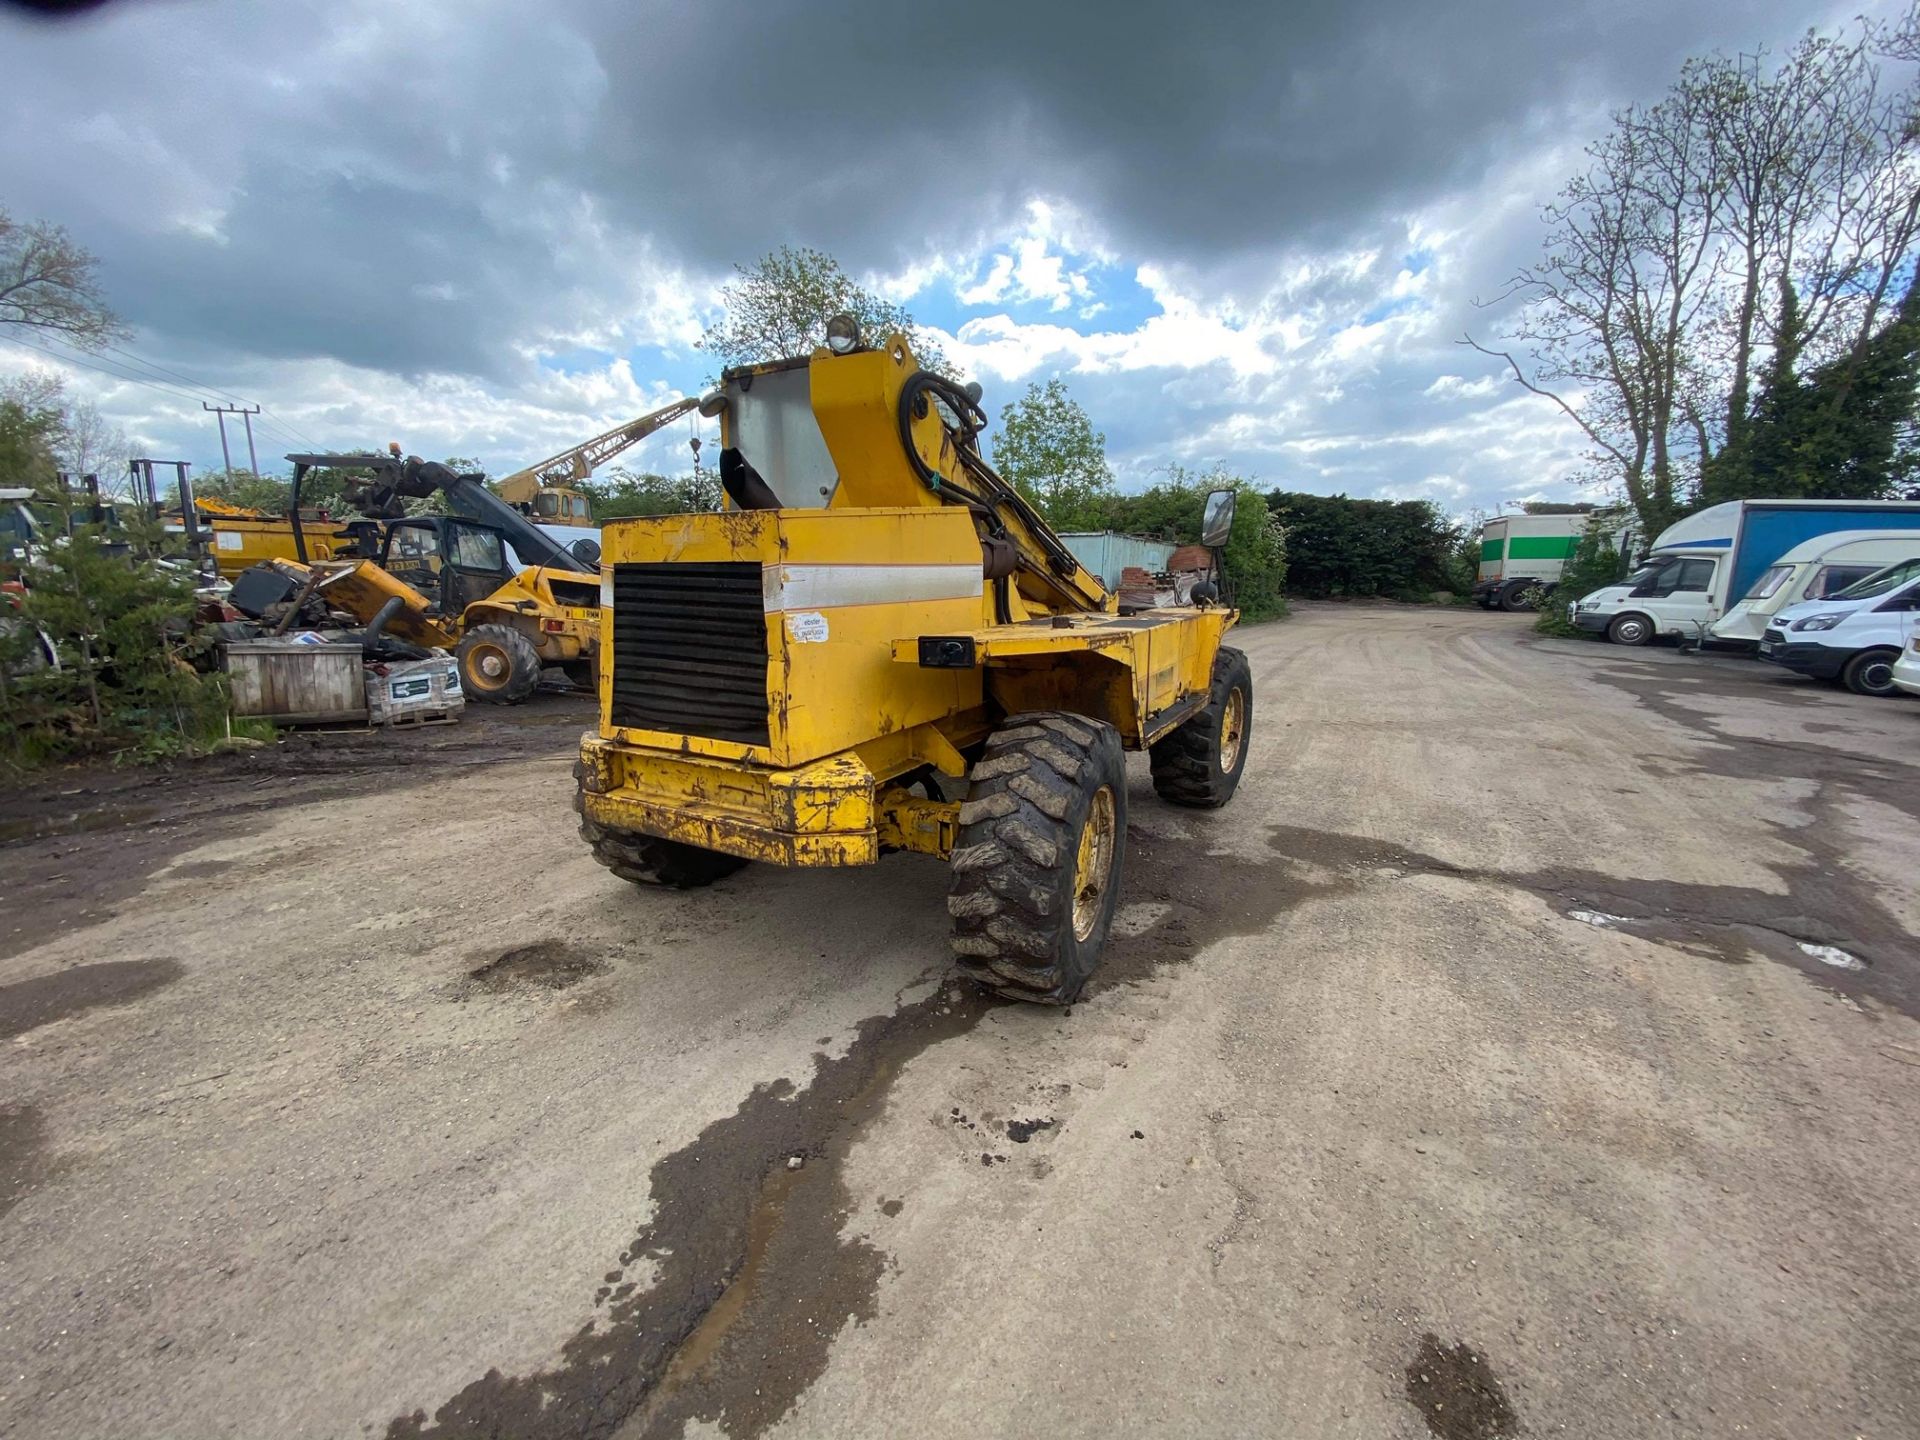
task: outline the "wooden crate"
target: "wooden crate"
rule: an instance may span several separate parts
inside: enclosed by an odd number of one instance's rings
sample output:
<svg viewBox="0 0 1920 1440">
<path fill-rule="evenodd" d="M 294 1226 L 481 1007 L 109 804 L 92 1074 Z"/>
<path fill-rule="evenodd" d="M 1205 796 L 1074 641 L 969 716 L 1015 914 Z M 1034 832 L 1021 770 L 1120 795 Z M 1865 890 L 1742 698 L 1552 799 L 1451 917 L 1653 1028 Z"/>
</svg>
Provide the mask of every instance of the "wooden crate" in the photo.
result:
<svg viewBox="0 0 1920 1440">
<path fill-rule="evenodd" d="M 229 642 L 224 649 L 235 715 L 265 718 L 283 726 L 364 722 L 368 714 L 359 643 L 307 644 L 285 639 L 258 639 Z"/>
</svg>

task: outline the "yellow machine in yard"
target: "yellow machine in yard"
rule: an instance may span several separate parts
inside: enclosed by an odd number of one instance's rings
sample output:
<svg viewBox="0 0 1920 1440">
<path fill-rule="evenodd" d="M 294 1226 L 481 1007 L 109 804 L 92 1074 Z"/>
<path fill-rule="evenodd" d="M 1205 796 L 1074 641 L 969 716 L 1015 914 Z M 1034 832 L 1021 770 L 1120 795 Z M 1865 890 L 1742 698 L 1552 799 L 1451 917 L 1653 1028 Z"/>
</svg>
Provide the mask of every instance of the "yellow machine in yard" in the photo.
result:
<svg viewBox="0 0 1920 1440">
<path fill-rule="evenodd" d="M 593 567 L 490 492 L 479 477 L 458 475 L 447 466 L 392 454 L 292 454 L 291 528 L 298 564 L 276 564 L 282 574 L 308 579 L 326 605 L 369 623 L 396 599 L 382 630 L 418 645 L 451 649 L 458 659 L 462 688 L 471 699 L 510 704 L 532 695 L 546 666 L 560 669 L 582 687 L 592 687 L 600 636 L 599 591 Z M 326 560 L 313 556 L 299 505 L 302 482 L 310 470 L 319 466 L 366 471 L 370 478 L 361 501 L 379 519 L 354 522 L 359 551 L 335 548 Z M 456 514 L 399 516 L 402 498 L 422 498 L 442 491 Z"/>
<path fill-rule="evenodd" d="M 594 524 L 588 496 L 568 483 L 588 480 L 594 470 L 667 425 L 695 411 L 697 400 L 682 398 L 502 478 L 495 487 L 501 499 L 542 523 L 585 527 Z"/>
<path fill-rule="evenodd" d="M 1180 806 L 1220 807 L 1232 796 L 1246 762 L 1252 694 L 1246 657 L 1220 642 L 1238 615 L 1202 586 L 1192 607 L 1124 614 L 1031 507 L 978 456 L 979 394 L 920 368 L 901 336 L 867 347 L 847 317 L 837 317 L 812 357 L 729 370 L 701 408 L 721 418 L 725 512 L 616 521 L 604 531 L 599 729 L 583 738 L 577 775 L 582 834 L 602 863 L 633 883 L 687 887 L 709 883 L 755 860 L 787 866 L 862 866 L 897 848 L 949 861 L 953 949 L 961 969 L 1001 995 L 1069 1004 L 1092 974 L 1112 922 L 1127 850 L 1125 750 L 1148 750 L 1157 793 Z M 1224 545 L 1234 498 L 1227 490 L 1208 497 L 1204 543 Z"/>
</svg>

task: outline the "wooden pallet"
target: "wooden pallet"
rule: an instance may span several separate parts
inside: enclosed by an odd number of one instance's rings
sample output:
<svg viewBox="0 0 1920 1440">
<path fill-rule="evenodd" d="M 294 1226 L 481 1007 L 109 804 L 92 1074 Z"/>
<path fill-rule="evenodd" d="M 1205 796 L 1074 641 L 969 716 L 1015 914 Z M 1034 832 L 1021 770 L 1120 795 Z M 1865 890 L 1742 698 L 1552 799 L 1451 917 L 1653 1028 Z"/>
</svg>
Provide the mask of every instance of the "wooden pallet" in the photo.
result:
<svg viewBox="0 0 1920 1440">
<path fill-rule="evenodd" d="M 456 723 L 460 717 L 459 712 L 450 710 L 432 711 L 422 711 L 404 712 L 399 715 L 389 715 L 374 723 L 377 727 L 391 729 L 407 729 L 435 725 Z"/>
</svg>

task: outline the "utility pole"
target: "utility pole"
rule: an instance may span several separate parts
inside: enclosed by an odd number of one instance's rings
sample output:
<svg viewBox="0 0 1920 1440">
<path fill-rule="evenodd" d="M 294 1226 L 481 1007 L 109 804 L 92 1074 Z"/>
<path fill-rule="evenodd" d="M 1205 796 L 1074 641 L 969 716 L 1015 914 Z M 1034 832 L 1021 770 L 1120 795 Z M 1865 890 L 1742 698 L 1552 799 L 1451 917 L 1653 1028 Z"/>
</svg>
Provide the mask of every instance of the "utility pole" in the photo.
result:
<svg viewBox="0 0 1920 1440">
<path fill-rule="evenodd" d="M 217 414 L 226 475 L 230 483 L 232 479 L 232 466 L 224 420 L 230 414 L 242 416 L 245 423 L 251 472 L 257 475 L 258 471 L 250 420 L 252 415 L 260 412 L 260 406 L 243 406 L 213 405 L 203 401 L 203 410 Z"/>
</svg>

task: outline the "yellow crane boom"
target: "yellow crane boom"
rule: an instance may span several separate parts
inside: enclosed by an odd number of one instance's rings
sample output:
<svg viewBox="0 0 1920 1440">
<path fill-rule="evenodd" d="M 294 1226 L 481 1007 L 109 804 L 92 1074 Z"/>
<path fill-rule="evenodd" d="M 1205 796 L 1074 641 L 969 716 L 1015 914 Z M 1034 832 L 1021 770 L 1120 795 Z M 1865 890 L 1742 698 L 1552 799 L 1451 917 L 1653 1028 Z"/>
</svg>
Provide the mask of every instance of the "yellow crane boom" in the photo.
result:
<svg viewBox="0 0 1920 1440">
<path fill-rule="evenodd" d="M 503 500 L 549 522 L 591 524 L 585 498 L 567 484 L 587 480 L 597 468 L 638 442 L 697 408 L 698 400 L 682 398 L 505 477 L 497 485 Z M 551 503 L 541 502 L 544 495 Z"/>
</svg>

